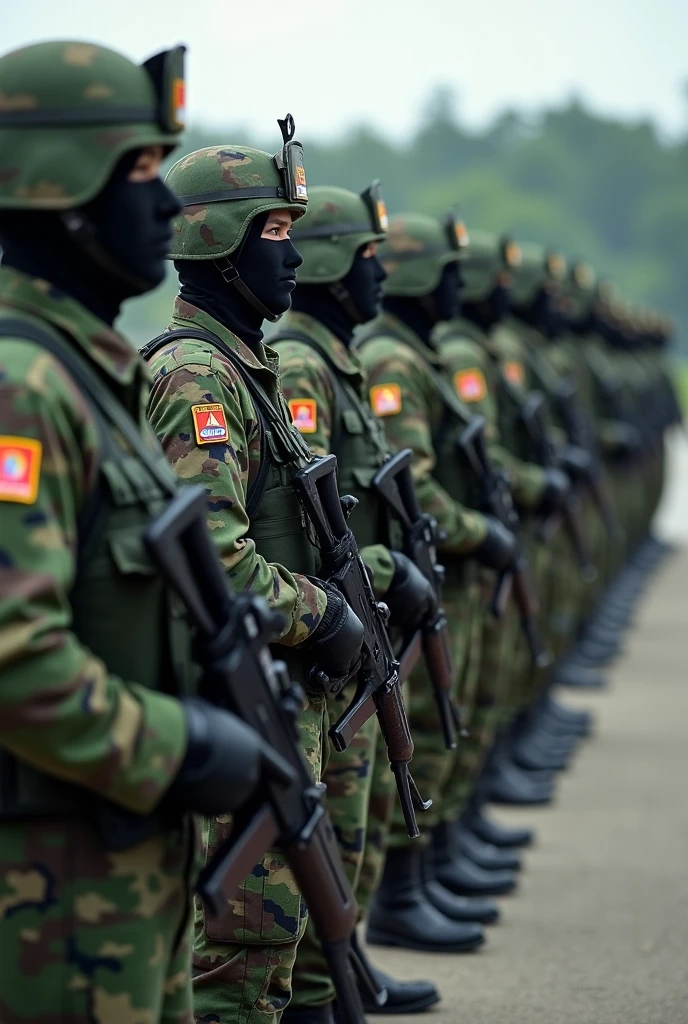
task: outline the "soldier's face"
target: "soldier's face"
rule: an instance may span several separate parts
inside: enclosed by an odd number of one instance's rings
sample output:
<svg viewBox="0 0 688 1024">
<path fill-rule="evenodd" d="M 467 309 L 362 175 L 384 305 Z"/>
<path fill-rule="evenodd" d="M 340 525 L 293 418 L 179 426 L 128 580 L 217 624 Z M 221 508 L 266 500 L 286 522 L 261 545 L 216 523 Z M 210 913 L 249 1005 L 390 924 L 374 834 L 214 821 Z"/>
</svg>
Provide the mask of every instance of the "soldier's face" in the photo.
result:
<svg viewBox="0 0 688 1024">
<path fill-rule="evenodd" d="M 291 307 L 291 295 L 296 283 L 296 271 L 303 261 L 289 236 L 293 218 L 289 211 L 275 210 L 257 217 L 252 222 L 237 261 L 237 268 L 241 278 L 253 294 L 273 314 L 279 316 Z"/>
<path fill-rule="evenodd" d="M 378 247 L 377 243 L 373 242 L 359 248 L 349 271 L 342 281 L 359 313 L 359 322 L 364 323 L 374 319 L 381 309 L 383 295 L 382 286 L 387 274 L 377 256 Z"/>
<path fill-rule="evenodd" d="M 159 177 L 164 150 L 156 145 L 123 156 L 103 190 L 87 208 L 89 217 L 96 226 L 99 242 L 116 265 L 126 270 L 131 279 L 140 282 L 138 289 L 132 290 L 131 295 L 152 289 L 162 282 L 165 275 L 165 259 L 171 244 L 171 220 L 179 213 L 181 208 L 177 199 Z"/>
</svg>

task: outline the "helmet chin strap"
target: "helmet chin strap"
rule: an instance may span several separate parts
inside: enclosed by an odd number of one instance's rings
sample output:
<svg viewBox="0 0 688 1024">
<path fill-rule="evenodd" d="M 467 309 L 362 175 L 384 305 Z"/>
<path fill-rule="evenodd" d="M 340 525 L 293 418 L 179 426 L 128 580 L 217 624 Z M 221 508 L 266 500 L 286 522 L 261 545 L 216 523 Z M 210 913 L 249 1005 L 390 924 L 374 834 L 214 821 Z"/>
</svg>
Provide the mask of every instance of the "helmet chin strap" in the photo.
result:
<svg viewBox="0 0 688 1024">
<path fill-rule="evenodd" d="M 365 322 L 348 289 L 343 285 L 341 281 L 336 281 L 327 286 L 330 293 L 343 307 L 352 319 L 354 323 L 361 324 Z"/>
<path fill-rule="evenodd" d="M 280 319 L 281 314 L 276 314 L 270 310 L 261 302 L 241 279 L 238 270 L 227 257 L 212 261 L 225 282 L 234 286 L 241 296 L 268 321 L 275 322 Z"/>
<path fill-rule="evenodd" d="M 128 289 L 133 289 L 135 294 L 142 294 L 151 290 L 154 286 L 150 281 L 130 272 L 116 262 L 99 242 L 97 228 L 89 218 L 78 208 L 65 211 L 60 214 L 60 218 L 69 235 L 86 254 L 105 272 L 127 285 Z"/>
<path fill-rule="evenodd" d="M 419 297 L 419 303 L 434 324 L 438 323 L 439 319 L 436 300 L 434 296 L 434 292 Z"/>
</svg>

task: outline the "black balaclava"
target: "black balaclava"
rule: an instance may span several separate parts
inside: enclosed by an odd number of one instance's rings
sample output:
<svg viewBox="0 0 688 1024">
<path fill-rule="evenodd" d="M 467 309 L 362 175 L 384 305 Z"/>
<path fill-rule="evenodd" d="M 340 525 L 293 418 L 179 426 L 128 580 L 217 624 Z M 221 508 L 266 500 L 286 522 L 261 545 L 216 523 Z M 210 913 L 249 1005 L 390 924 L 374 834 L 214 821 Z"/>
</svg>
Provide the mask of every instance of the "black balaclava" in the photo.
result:
<svg viewBox="0 0 688 1024">
<path fill-rule="evenodd" d="M 452 319 L 458 315 L 460 308 L 459 290 L 461 281 L 461 271 L 457 261 L 453 261 L 444 266 L 439 283 L 433 291 L 425 296 L 418 297 L 386 296 L 384 300 L 384 308 L 400 319 L 416 333 L 427 344 L 434 327 L 438 322 Z"/>
<path fill-rule="evenodd" d="M 3 263 L 33 276 L 44 278 L 80 303 L 105 322 L 112 325 L 124 300 L 157 287 L 165 277 L 165 258 L 171 243 L 170 221 L 181 209 L 177 199 L 159 178 L 140 183 L 127 181 L 127 177 L 138 157 L 138 150 L 125 155 L 118 163 L 105 186 L 94 199 L 80 208 L 59 213 L 51 211 L 4 211 L 0 217 L 0 239 L 3 250 Z"/>
<path fill-rule="evenodd" d="M 514 306 L 514 314 L 521 320 L 545 334 L 550 335 L 554 322 L 554 305 L 553 298 L 548 288 L 541 286 L 532 300 L 524 305 Z"/>
<path fill-rule="evenodd" d="M 293 296 L 293 308 L 312 316 L 336 335 L 344 344 L 349 345 L 356 325 L 365 323 L 375 318 L 379 312 L 382 302 L 382 285 L 387 275 L 377 256 L 363 257 L 369 244 L 365 244 L 357 250 L 351 267 L 345 277 L 334 283 L 319 285 L 298 285 Z"/>
<path fill-rule="evenodd" d="M 465 317 L 484 331 L 488 331 L 495 325 L 505 318 L 511 308 L 511 301 L 508 287 L 498 282 L 486 298 L 473 302 L 463 302 L 462 307 L 462 313 Z"/>
<path fill-rule="evenodd" d="M 275 320 L 289 309 L 296 278 L 296 269 L 304 262 L 290 238 L 279 241 L 260 237 L 270 214 L 265 213 L 253 219 L 239 249 L 229 257 L 241 280 L 255 301 L 243 294 L 231 280 L 224 280 L 222 260 L 174 261 L 181 283 L 180 294 L 182 299 L 202 309 L 250 346 L 254 346 L 262 340 L 262 326 L 266 310 Z"/>
</svg>

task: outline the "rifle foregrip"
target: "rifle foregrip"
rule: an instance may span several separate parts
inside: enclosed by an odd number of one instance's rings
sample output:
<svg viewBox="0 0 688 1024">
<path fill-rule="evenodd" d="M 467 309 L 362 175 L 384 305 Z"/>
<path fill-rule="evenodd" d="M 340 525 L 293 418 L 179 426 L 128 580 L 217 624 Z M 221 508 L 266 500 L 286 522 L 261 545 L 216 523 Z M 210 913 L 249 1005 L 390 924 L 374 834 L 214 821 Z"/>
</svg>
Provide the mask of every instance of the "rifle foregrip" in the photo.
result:
<svg viewBox="0 0 688 1024">
<path fill-rule="evenodd" d="M 381 730 L 387 747 L 390 762 L 409 762 L 413 755 L 414 746 L 398 679 L 388 690 L 378 691 L 374 694 L 374 699 Z"/>
</svg>

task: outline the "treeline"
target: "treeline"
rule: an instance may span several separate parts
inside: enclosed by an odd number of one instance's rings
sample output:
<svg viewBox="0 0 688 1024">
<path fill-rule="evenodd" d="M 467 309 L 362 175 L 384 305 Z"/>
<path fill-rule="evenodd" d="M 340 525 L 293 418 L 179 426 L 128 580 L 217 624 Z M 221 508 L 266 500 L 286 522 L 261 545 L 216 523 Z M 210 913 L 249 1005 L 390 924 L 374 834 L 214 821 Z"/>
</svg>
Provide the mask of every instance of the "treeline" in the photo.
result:
<svg viewBox="0 0 688 1024">
<path fill-rule="evenodd" d="M 455 117 L 452 93 L 440 89 L 433 97 L 415 135 L 405 143 L 391 142 L 367 127 L 355 128 L 338 142 L 303 139 L 309 183 L 337 184 L 359 190 L 375 177 L 381 177 L 390 211 L 409 209 L 438 214 L 458 202 L 468 224 L 559 247 L 570 257 L 588 259 L 601 274 L 612 279 L 634 301 L 652 304 L 673 315 L 679 323 L 679 341 L 688 355 L 688 136 L 669 143 L 661 139 L 652 122 L 626 123 L 592 113 L 576 100 L 531 119 L 515 111 L 505 111 L 484 131 L 467 130 Z M 183 152 L 224 141 L 250 144 L 275 151 L 280 136 L 275 123 L 259 133 L 229 125 L 226 130 L 193 128 L 186 135 Z M 136 303 L 125 315 L 126 326 L 140 341 L 166 326 L 173 282 L 163 291 Z"/>
</svg>

